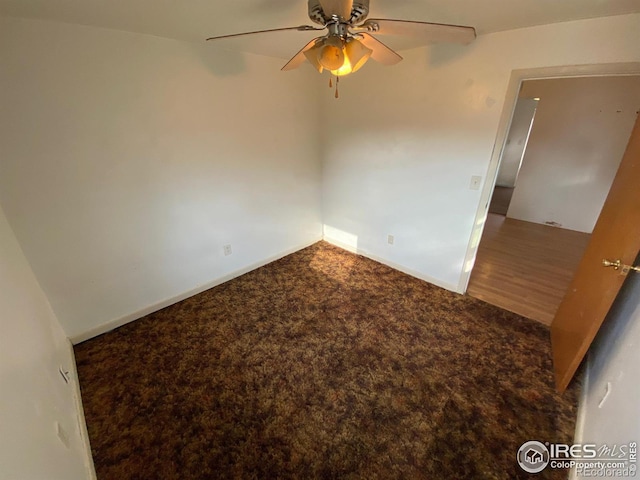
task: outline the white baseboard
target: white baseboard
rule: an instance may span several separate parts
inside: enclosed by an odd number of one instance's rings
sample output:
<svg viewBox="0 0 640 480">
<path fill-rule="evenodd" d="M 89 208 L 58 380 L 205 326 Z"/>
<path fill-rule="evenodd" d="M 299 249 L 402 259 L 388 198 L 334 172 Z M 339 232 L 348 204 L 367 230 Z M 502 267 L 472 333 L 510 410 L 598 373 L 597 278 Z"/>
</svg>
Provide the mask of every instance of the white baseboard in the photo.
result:
<svg viewBox="0 0 640 480">
<path fill-rule="evenodd" d="M 348 251 L 365 257 L 390 267 L 401 272 L 447 290 L 457 293 L 457 285 L 450 284 L 428 276 L 404 266 L 393 262 L 364 250 L 345 243 L 325 235 L 324 240 L 333 245 Z"/>
<path fill-rule="evenodd" d="M 95 468 L 93 460 L 89 437 L 82 402 L 81 393 L 75 358 L 74 350 L 71 341 L 68 341 L 69 353 L 71 360 L 70 365 L 71 375 L 74 391 L 73 393 L 79 432 L 81 440 L 83 443 L 85 458 L 85 465 L 87 472 L 87 478 L 90 480 L 97 480 Z"/>
<path fill-rule="evenodd" d="M 324 235 L 323 240 L 331 244 L 349 252 L 357 254 L 362 254 L 358 249 L 358 248 L 334 238 Z"/>
<path fill-rule="evenodd" d="M 105 323 L 80 334 L 70 337 L 72 343 L 77 344 L 102 334 L 106 333 L 119 327 L 193 296 L 254 270 L 274 261 L 308 247 L 322 240 L 322 236 L 308 243 L 288 249 L 270 257 L 237 270 L 200 286 L 132 313 Z"/>
</svg>

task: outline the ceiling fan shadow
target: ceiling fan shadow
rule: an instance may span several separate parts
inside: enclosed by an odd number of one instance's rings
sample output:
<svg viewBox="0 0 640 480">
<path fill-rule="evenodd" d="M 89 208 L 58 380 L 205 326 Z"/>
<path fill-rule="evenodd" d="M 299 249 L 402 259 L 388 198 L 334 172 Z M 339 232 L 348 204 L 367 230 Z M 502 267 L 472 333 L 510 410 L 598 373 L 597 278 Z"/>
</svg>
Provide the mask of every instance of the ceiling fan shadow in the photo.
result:
<svg viewBox="0 0 640 480">
<path fill-rule="evenodd" d="M 227 77 L 240 75 L 246 73 L 247 69 L 246 54 L 234 51 L 226 50 L 222 48 L 213 48 L 209 47 L 205 48 L 198 46 L 196 52 L 202 63 L 211 73 L 218 77 Z"/>
<path fill-rule="evenodd" d="M 301 4 L 300 0 L 261 0 L 251 5 L 248 13 L 252 14 L 261 13 L 271 13 L 275 11 L 281 13 L 286 11 L 295 10 L 300 11 L 304 14 L 304 5 L 301 9 Z"/>
<path fill-rule="evenodd" d="M 438 43 L 430 46 L 427 51 L 428 59 L 427 58 L 428 64 L 432 67 L 437 67 L 444 66 L 470 54 L 475 47 L 475 43 L 466 45 Z"/>
</svg>

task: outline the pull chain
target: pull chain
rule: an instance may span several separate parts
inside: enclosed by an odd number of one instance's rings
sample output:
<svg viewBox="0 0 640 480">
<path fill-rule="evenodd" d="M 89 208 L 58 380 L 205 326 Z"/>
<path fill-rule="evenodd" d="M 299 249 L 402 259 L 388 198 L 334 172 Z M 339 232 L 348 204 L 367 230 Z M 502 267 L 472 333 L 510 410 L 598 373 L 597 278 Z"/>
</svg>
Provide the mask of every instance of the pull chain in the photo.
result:
<svg viewBox="0 0 640 480">
<path fill-rule="evenodd" d="M 338 85 L 340 78 L 341 77 L 337 76 L 335 78 L 335 98 L 337 99 L 339 98 L 339 94 Z M 333 78 L 334 77 L 330 76 L 329 81 L 329 88 L 333 88 Z"/>
</svg>

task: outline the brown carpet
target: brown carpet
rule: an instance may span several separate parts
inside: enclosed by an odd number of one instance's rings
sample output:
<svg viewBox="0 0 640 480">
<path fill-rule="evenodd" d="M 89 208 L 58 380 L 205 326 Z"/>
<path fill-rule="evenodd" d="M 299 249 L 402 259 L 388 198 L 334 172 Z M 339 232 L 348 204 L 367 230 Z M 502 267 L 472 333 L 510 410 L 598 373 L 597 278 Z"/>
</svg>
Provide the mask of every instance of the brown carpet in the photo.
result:
<svg viewBox="0 0 640 480">
<path fill-rule="evenodd" d="M 448 292 L 377 263 L 321 242 L 243 276 L 80 345 L 75 349 L 87 423 L 99 480 L 236 478 L 241 479 L 312 478 L 383 479 L 530 478 L 515 463 L 517 448 L 527 440 L 571 443 L 575 422 L 577 385 L 560 397 L 553 390 L 548 329 L 543 326 L 474 299 Z M 536 478 L 566 478 L 567 471 L 546 471 Z"/>
</svg>

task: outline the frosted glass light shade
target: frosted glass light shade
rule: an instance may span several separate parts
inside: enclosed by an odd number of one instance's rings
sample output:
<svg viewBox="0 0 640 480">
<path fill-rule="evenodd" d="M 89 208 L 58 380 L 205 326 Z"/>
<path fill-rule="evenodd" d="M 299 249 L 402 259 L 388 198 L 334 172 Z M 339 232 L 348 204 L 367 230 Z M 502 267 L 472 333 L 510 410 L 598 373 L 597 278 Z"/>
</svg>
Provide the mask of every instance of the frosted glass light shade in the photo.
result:
<svg viewBox="0 0 640 480">
<path fill-rule="evenodd" d="M 344 45 L 343 40 L 337 36 L 331 36 L 326 38 L 318 51 L 318 60 L 322 67 L 328 70 L 335 70 L 343 66 L 345 60 Z"/>
<path fill-rule="evenodd" d="M 366 63 L 372 54 L 372 50 L 367 47 L 361 42 L 355 38 L 351 38 L 347 42 L 344 48 L 344 61 L 341 67 L 330 72 L 337 76 L 343 76 L 357 71 Z"/>
<path fill-rule="evenodd" d="M 345 41 L 340 36 L 329 36 L 329 37 L 321 39 L 311 48 L 304 52 L 305 56 L 318 72 L 322 73 L 325 69 L 330 71 L 333 75 L 342 76 L 355 72 L 361 68 L 368 60 L 372 54 L 372 50 L 366 46 L 359 40 L 355 38 L 350 38 Z"/>
</svg>

